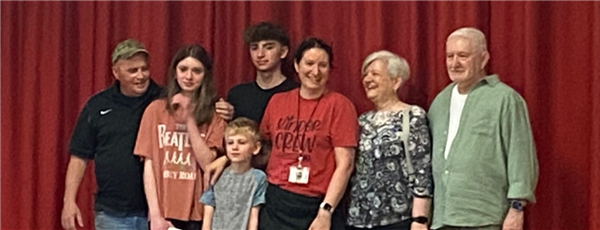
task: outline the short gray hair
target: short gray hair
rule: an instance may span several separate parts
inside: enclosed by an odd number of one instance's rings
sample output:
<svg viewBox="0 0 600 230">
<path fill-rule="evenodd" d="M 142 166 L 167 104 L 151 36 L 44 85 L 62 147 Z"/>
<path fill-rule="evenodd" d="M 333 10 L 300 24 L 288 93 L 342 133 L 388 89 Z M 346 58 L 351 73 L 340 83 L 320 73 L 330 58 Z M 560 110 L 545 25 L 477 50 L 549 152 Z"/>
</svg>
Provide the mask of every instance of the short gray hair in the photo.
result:
<svg viewBox="0 0 600 230">
<path fill-rule="evenodd" d="M 483 32 L 478 29 L 470 27 L 465 27 L 457 29 L 448 36 L 447 41 L 451 39 L 453 37 L 461 37 L 469 40 L 475 45 L 478 50 L 479 51 L 483 52 L 487 51 L 487 43 L 486 38 Z"/>
<path fill-rule="evenodd" d="M 387 63 L 387 72 L 391 78 L 396 78 L 400 77 L 404 81 L 408 80 L 410 75 L 410 68 L 407 61 L 403 58 L 398 55 L 386 50 L 383 50 L 372 53 L 366 57 L 362 64 L 361 73 L 364 75 L 367 67 L 376 60 L 381 60 Z"/>
</svg>

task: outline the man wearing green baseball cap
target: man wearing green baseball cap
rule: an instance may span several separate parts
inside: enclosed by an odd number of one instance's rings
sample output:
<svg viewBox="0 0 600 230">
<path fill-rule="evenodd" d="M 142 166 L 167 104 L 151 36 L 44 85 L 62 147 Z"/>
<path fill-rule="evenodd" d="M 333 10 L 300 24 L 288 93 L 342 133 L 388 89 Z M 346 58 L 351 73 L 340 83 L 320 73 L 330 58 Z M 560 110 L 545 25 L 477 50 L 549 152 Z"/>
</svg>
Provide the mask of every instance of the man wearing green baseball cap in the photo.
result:
<svg viewBox="0 0 600 230">
<path fill-rule="evenodd" d="M 64 229 L 76 229 L 76 222 L 79 227 L 83 227 L 82 213 L 76 203 L 76 194 L 86 169 L 87 161 L 94 160 L 97 186 L 97 190 L 94 208 L 95 214 L 95 229 L 133 229 L 148 230 L 147 207 L 143 184 L 143 165 L 141 160 L 132 153 L 137 135 L 139 124 L 144 111 L 150 102 L 158 97 L 161 89 L 155 82 L 150 79 L 149 64 L 149 53 L 141 43 L 133 39 L 128 39 L 118 44 L 111 55 L 112 65 L 112 73 L 116 80 L 112 86 L 92 96 L 86 103 L 79 116 L 69 144 L 70 160 L 68 165 L 61 222 Z"/>
</svg>

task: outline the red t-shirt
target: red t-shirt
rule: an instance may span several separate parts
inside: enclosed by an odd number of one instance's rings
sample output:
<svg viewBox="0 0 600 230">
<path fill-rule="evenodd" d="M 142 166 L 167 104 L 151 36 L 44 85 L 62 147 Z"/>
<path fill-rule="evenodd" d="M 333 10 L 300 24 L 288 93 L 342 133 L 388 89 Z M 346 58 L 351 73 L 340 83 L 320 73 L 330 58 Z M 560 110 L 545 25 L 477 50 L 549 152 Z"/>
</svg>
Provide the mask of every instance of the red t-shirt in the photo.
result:
<svg viewBox="0 0 600 230">
<path fill-rule="evenodd" d="M 272 148 L 266 171 L 268 176 L 268 181 L 288 191 L 309 196 L 321 196 L 325 194 L 336 166 L 335 159 L 334 147 L 357 147 L 358 131 L 357 115 L 354 107 L 350 100 L 341 94 L 331 91 L 326 92 L 323 96 L 317 99 L 305 99 L 299 96 L 299 88 L 287 92 L 275 94 L 268 104 L 261 124 L 261 128 L 266 138 L 272 142 Z M 300 152 L 304 155 L 302 166 L 307 166 L 310 170 L 308 184 L 288 183 L 290 167 L 297 165 Z"/>
<path fill-rule="evenodd" d="M 134 154 L 139 155 L 152 160 L 153 170 L 156 183 L 159 207 L 164 218 L 171 218 L 184 221 L 193 220 L 203 220 L 203 205 L 198 201 L 203 191 L 203 174 L 196 161 L 185 124 L 178 124 L 165 108 L 166 100 L 154 100 L 144 112 L 138 133 Z M 204 139 L 209 148 L 222 151 L 223 135 L 226 124 L 217 114 L 213 114 L 211 123 L 199 126 L 200 133 L 205 135 Z"/>
</svg>

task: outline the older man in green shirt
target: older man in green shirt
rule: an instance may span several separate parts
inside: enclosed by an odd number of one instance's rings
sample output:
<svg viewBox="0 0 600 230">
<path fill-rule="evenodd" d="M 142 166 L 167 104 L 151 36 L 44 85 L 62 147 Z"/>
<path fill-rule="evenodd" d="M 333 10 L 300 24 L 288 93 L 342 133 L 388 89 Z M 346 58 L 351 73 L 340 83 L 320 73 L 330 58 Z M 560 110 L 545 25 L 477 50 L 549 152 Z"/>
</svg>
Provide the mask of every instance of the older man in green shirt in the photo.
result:
<svg viewBox="0 0 600 230">
<path fill-rule="evenodd" d="M 481 31 L 473 28 L 461 28 L 449 35 L 446 45 L 446 62 L 448 75 L 453 82 L 437 95 L 430 108 L 429 117 L 433 140 L 433 148 L 434 206 L 432 229 L 522 230 L 523 226 L 525 205 L 535 202 L 534 192 L 538 178 L 538 164 L 525 101 L 515 90 L 500 81 L 496 75 L 486 76 L 485 67 L 489 59 L 485 36 Z"/>
</svg>

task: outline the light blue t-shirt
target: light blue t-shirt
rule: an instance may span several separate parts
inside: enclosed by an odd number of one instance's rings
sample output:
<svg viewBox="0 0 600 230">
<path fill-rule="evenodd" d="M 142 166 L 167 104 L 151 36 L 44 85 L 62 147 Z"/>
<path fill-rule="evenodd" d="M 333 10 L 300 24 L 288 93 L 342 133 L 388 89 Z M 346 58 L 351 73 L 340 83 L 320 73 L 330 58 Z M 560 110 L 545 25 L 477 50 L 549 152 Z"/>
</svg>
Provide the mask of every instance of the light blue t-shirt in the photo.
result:
<svg viewBox="0 0 600 230">
<path fill-rule="evenodd" d="M 201 197 L 200 202 L 213 207 L 215 209 L 212 221 L 212 230 L 219 230 L 247 229 L 247 226 L 251 208 L 265 203 L 265 193 L 267 185 L 266 173 L 257 169 L 251 169 L 241 174 L 237 174 L 226 168 L 215 185 L 211 186 Z"/>
</svg>

